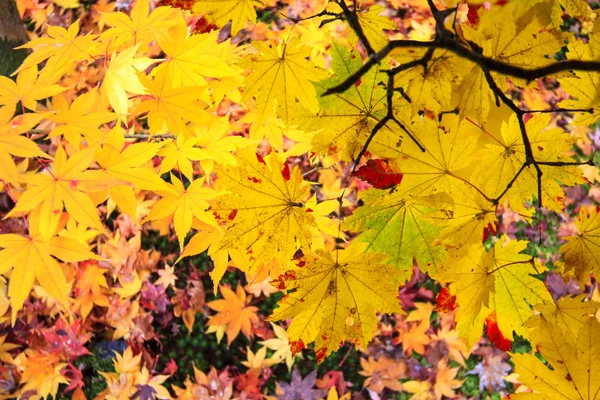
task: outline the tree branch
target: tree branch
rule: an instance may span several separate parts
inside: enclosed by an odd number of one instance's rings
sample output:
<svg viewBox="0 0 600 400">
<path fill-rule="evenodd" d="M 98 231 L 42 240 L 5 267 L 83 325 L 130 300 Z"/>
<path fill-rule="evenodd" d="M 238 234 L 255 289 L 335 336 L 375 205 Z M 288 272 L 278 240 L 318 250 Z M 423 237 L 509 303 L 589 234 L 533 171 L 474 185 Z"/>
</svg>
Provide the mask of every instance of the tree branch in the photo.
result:
<svg viewBox="0 0 600 400">
<path fill-rule="evenodd" d="M 355 33 L 363 46 L 369 57 L 373 57 L 376 53 L 369 42 L 360 24 L 356 15 L 356 3 L 354 6 L 354 10 L 350 10 L 346 4 L 344 0 L 339 0 L 338 4 L 342 9 L 345 18 L 351 28 Z"/>
</svg>

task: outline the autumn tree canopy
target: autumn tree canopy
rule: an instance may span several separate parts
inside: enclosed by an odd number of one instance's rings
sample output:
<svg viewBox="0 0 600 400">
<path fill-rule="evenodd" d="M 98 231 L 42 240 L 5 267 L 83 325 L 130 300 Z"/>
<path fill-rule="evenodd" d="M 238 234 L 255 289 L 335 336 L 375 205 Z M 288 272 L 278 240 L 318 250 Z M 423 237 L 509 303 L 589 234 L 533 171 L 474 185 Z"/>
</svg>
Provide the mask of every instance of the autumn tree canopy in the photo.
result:
<svg viewBox="0 0 600 400">
<path fill-rule="evenodd" d="M 0 393 L 7 398 L 84 398 L 92 394 L 84 359 L 104 345 L 110 366 L 94 375 L 103 383 L 95 398 L 196 399 L 206 395 L 295 398 L 293 393 L 311 393 L 312 398 L 395 393 L 419 399 L 467 397 L 464 387 L 468 374 L 480 374 L 479 391 L 512 393 L 511 398 L 594 399 L 600 398 L 600 295 L 595 278 L 600 272 L 598 168 L 600 101 L 600 25 L 595 2 L 582 0 L 490 1 L 467 0 L 297 1 L 214 0 L 125 2 L 61 0 L 33 3 L 19 0 L 16 4 L 29 29 L 28 56 L 10 77 L 0 76 L 0 177 L 3 219 L 0 228 L 0 295 L 2 383 Z M 279 362 L 288 373 L 303 354 L 321 363 L 340 353 L 339 371 L 352 352 L 361 365 L 361 386 L 342 385 L 343 376 L 291 373 L 291 383 L 268 380 Z M 245 358 L 209 363 L 169 344 L 170 336 L 200 341 L 227 339 L 227 348 L 239 347 Z M 459 372 L 473 353 L 495 365 L 495 372 Z M 428 366 L 431 376 L 416 374 L 411 360 Z M 516 351 L 516 343 L 527 343 L 528 351 Z M 269 310 L 256 306 L 270 300 Z"/>
</svg>

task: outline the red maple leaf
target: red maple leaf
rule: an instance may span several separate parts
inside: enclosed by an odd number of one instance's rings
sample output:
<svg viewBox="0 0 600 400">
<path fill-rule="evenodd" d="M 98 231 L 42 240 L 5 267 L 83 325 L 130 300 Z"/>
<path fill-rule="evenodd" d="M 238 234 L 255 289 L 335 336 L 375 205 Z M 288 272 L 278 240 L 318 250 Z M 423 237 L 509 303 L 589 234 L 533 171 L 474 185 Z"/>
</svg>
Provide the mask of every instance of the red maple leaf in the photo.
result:
<svg viewBox="0 0 600 400">
<path fill-rule="evenodd" d="M 379 159 L 368 160 L 366 165 L 361 167 L 357 170 L 355 175 L 360 179 L 368 182 L 374 187 L 378 189 L 387 189 L 400 184 L 402 178 L 402 174 L 394 170 L 390 164 L 385 160 Z"/>
</svg>

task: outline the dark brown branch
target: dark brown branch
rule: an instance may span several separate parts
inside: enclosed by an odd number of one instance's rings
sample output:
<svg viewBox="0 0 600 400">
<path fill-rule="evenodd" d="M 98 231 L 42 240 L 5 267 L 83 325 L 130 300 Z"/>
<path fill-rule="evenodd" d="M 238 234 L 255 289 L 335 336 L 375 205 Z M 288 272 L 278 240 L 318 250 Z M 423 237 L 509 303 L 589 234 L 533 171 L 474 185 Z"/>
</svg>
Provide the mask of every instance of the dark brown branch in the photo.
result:
<svg viewBox="0 0 600 400">
<path fill-rule="evenodd" d="M 444 25 L 444 20 L 456 10 L 451 9 L 439 11 L 432 0 L 427 0 L 436 24 L 436 40 L 426 42 L 410 40 L 392 40 L 377 53 L 372 50 L 356 16 L 356 4 L 351 12 L 342 0 L 338 1 L 351 28 L 356 33 L 370 56 L 360 69 L 339 84 L 325 91 L 323 95 L 345 92 L 357 82 L 374 66 L 378 64 L 395 48 L 429 48 L 422 58 L 400 65 L 388 70 L 387 101 L 388 114 L 376 124 L 355 160 L 353 173 L 377 132 L 389 121 L 393 120 L 403 129 L 422 151 L 426 151 L 411 133 L 393 116 L 393 92 L 402 90 L 394 88 L 393 77 L 400 72 L 421 65 L 426 69 L 435 49 L 445 49 L 476 64 L 483 71 L 489 87 L 495 97 L 498 107 L 501 101 L 512 110 L 517 116 L 525 154 L 525 161 L 518 171 L 498 197 L 494 199 L 484 196 L 496 206 L 514 184 L 525 168 L 533 165 L 537 174 L 538 207 L 542 207 L 542 182 L 543 172 L 540 166 L 594 165 L 591 157 L 587 162 L 539 161 L 535 160 L 523 117 L 528 113 L 577 112 L 593 113 L 593 109 L 588 108 L 576 109 L 557 108 L 549 110 L 523 110 L 497 86 L 491 72 L 523 79 L 530 81 L 552 74 L 568 70 L 591 71 L 600 71 L 600 61 L 570 60 L 552 63 L 542 67 L 527 69 L 485 56 L 482 50 L 477 44 L 461 42 Z"/>
<path fill-rule="evenodd" d="M 520 67 L 488 57 L 472 49 L 467 47 L 454 39 L 437 39 L 429 42 L 410 40 L 397 40 L 391 41 L 377 53 L 373 54 L 359 71 L 349 77 L 343 82 L 338 85 L 327 90 L 323 95 L 343 92 L 349 88 L 363 76 L 372 66 L 377 64 L 387 56 L 393 49 L 405 47 L 443 49 L 451 51 L 456 54 L 475 63 L 482 68 L 491 72 L 496 72 L 506 75 L 531 81 L 542 77 L 560 72 L 572 70 L 585 71 L 600 71 L 600 61 L 568 60 L 554 63 L 541 67 L 530 69 Z"/>
<path fill-rule="evenodd" d="M 365 50 L 368 56 L 372 58 L 376 53 L 369 42 L 358 20 L 356 13 L 356 3 L 354 6 L 354 10 L 350 10 L 346 4 L 344 0 L 340 0 L 338 3 L 342 9 L 344 16 L 350 27 L 354 31 Z"/>
<path fill-rule="evenodd" d="M 370 143 L 373 139 L 378 131 L 392 118 L 387 115 L 379 121 L 373 128 L 368 138 L 356 157 L 354 163 L 354 168 L 352 172 L 353 173 L 359 163 L 361 158 L 365 154 Z"/>
<path fill-rule="evenodd" d="M 581 162 L 554 161 L 536 161 L 537 165 L 550 166 L 556 167 L 571 166 L 575 166 L 588 165 L 593 166 L 595 165 L 592 158 L 589 159 Z"/>
<path fill-rule="evenodd" d="M 528 165 L 526 161 L 520 168 L 507 185 L 500 195 L 499 195 L 491 202 L 496 206 L 499 202 L 506 194 L 514 184 L 520 175 Z"/>
<path fill-rule="evenodd" d="M 413 40 L 407 40 L 405 41 L 394 41 L 390 42 L 381 50 L 368 59 L 362 67 L 339 84 L 327 90 L 323 94 L 323 96 L 344 92 L 350 88 L 375 65 L 377 65 L 392 49 L 403 47 L 422 47 L 431 48 L 433 42 L 424 42 Z M 419 65 L 420 62 L 411 62 L 403 65 L 410 65 L 412 66 Z"/>
</svg>

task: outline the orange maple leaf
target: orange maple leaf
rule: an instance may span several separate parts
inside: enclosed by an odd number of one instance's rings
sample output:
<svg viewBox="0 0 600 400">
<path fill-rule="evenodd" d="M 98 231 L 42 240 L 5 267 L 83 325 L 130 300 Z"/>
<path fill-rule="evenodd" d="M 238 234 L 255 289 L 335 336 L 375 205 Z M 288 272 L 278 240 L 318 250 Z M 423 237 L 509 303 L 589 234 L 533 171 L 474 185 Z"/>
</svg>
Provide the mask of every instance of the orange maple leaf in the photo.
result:
<svg viewBox="0 0 600 400">
<path fill-rule="evenodd" d="M 215 316 L 211 317 L 207 323 L 208 326 L 217 325 L 227 325 L 228 345 L 238 336 L 240 329 L 247 338 L 252 338 L 252 324 L 259 322 L 257 315 L 258 308 L 253 306 L 248 306 L 246 298 L 246 293 L 241 285 L 238 285 L 235 294 L 231 289 L 226 286 L 221 286 L 220 291 L 224 298 L 219 300 L 212 301 L 207 304 L 210 308 L 218 312 Z"/>
</svg>

